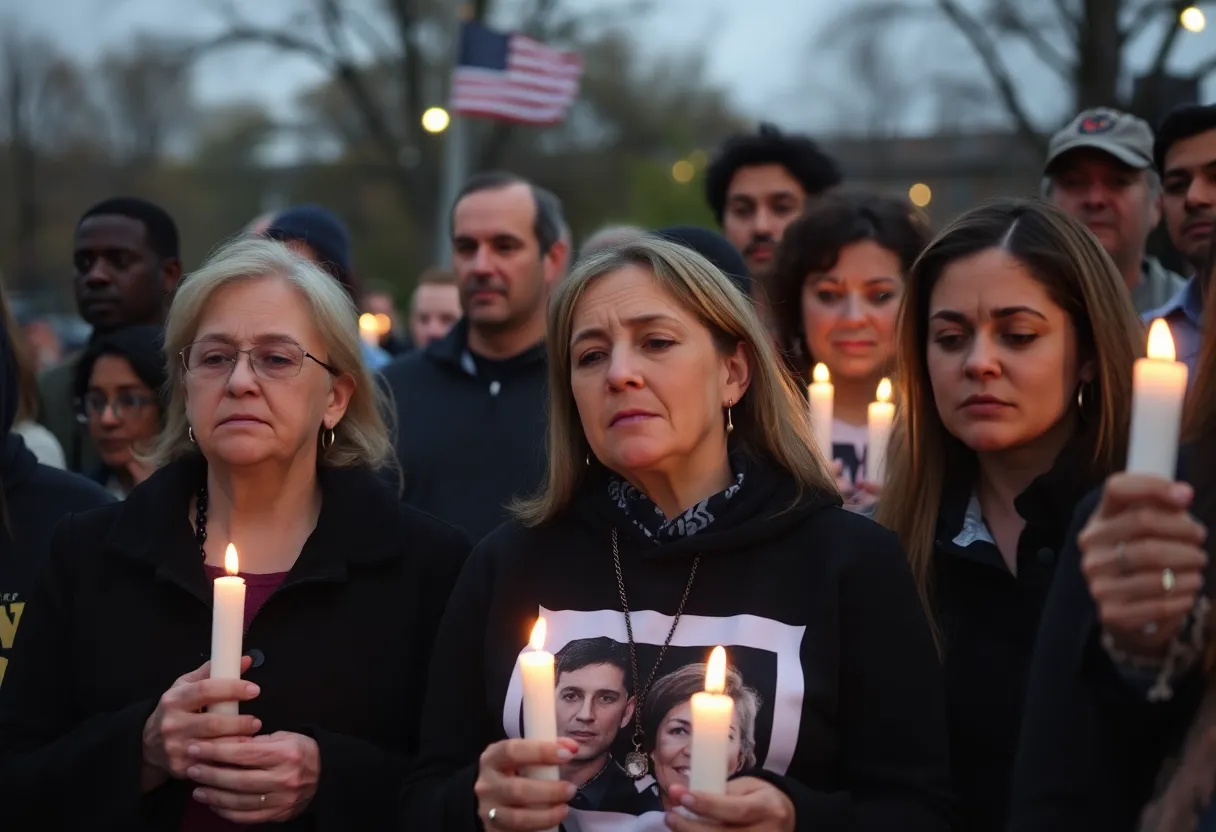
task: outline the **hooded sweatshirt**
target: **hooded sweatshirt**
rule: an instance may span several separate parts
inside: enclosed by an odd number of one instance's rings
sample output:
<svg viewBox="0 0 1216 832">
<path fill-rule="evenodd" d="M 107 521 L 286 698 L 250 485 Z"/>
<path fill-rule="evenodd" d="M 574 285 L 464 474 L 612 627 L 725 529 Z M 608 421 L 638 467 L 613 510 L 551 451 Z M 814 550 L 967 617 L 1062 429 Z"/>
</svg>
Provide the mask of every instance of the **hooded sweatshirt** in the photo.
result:
<svg viewBox="0 0 1216 832">
<path fill-rule="evenodd" d="M 25 606 L 25 600 L 37 570 L 48 552 L 53 529 L 62 516 L 112 502 L 113 498 L 100 486 L 83 477 L 40 464 L 19 435 L 12 431 L 19 400 L 18 378 L 9 335 L 0 324 L 0 484 L 3 490 L 0 506 L 0 685 L 4 678 L 8 660 Z"/>
<path fill-rule="evenodd" d="M 950 829 L 950 789 L 942 671 L 904 554 L 890 532 L 839 507 L 839 498 L 799 492 L 793 477 L 770 462 L 748 458 L 744 481 L 719 495 L 724 512 L 702 503 L 677 521 L 693 527 L 674 538 L 648 531 L 621 507 L 633 499 L 603 469 L 593 468 L 563 515 L 536 528 L 508 522 L 482 541 L 465 566 L 440 627 L 426 704 L 419 766 L 404 788 L 405 829 L 480 830 L 474 791 L 479 756 L 489 744 L 521 735 L 522 682 L 517 663 L 539 614 L 547 621 L 545 649 L 556 654 L 579 640 L 611 640 L 628 656 L 629 640 L 613 554 L 612 530 L 618 535 L 621 571 L 636 647 L 639 684 L 628 678 L 622 707 L 594 719 L 564 708 L 572 683 L 557 674 L 558 734 L 580 742 L 576 761 L 610 750 L 609 759 L 620 766 L 634 749 L 630 711 L 658 658 L 687 588 L 686 604 L 643 706 L 641 751 L 649 755 L 649 774 L 631 785 L 637 798 L 628 807 L 618 794 L 610 808 L 588 809 L 580 791 L 564 829 L 664 830 L 662 792 L 672 783 L 687 783 L 686 704 L 653 695 L 668 676 L 692 665 L 699 674 L 713 646 L 724 645 L 735 680 L 736 739 L 728 756 L 728 774 L 763 778 L 787 793 L 796 808 L 798 830 L 936 831 Z M 617 768 L 604 768 L 618 782 Z"/>
<path fill-rule="evenodd" d="M 508 518 L 507 504 L 515 497 L 529 496 L 542 482 L 546 463 L 545 442 L 547 423 L 547 361 L 543 343 L 507 360 L 488 360 L 474 355 L 467 347 L 468 321 L 462 320 L 443 338 L 431 343 L 424 351 L 408 355 L 385 368 L 383 374 L 395 402 L 398 430 L 396 448 L 404 479 L 403 501 L 465 531 L 476 542 Z"/>
</svg>

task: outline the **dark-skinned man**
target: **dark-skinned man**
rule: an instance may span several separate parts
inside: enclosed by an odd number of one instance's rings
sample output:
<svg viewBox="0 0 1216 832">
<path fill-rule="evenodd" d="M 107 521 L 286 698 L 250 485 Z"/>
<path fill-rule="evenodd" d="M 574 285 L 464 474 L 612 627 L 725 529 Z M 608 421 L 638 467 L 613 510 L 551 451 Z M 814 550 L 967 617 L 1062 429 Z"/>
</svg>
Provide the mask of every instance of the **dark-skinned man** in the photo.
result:
<svg viewBox="0 0 1216 832">
<path fill-rule="evenodd" d="M 74 289 L 79 315 L 93 327 L 94 336 L 137 324 L 162 325 L 168 302 L 182 275 L 176 224 L 165 210 L 147 200 L 122 196 L 102 201 L 86 211 L 78 222 L 74 240 Z M 77 359 L 73 358 L 45 371 L 39 378 L 40 421 L 56 435 L 64 450 L 69 471 L 92 471 L 101 464 L 85 425 L 80 422 L 81 410 L 72 393 Z"/>
</svg>

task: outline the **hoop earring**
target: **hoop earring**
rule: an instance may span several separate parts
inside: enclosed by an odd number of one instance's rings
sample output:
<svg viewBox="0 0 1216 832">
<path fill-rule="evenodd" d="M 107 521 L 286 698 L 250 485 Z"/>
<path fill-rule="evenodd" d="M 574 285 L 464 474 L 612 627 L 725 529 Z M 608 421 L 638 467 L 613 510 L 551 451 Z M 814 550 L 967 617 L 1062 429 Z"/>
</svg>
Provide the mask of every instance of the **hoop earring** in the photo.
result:
<svg viewBox="0 0 1216 832">
<path fill-rule="evenodd" d="M 1083 382 L 1078 387 L 1076 400 L 1079 409 L 1084 410 L 1086 396 L 1085 394 L 1087 383 Z"/>
<path fill-rule="evenodd" d="M 327 428 L 321 433 L 320 443 L 322 450 L 327 451 L 332 448 L 336 440 L 336 435 L 333 428 Z"/>
<path fill-rule="evenodd" d="M 188 435 L 189 441 L 193 444 L 197 444 L 194 436 L 192 427 L 188 425 Z"/>
<path fill-rule="evenodd" d="M 727 420 L 726 429 L 726 433 L 730 434 L 734 429 L 732 418 L 732 414 L 733 400 L 728 400 L 728 404 L 726 410 Z"/>
<path fill-rule="evenodd" d="M 589 451 L 586 455 L 585 460 L 585 464 L 588 468 L 590 465 L 590 456 Z"/>
</svg>

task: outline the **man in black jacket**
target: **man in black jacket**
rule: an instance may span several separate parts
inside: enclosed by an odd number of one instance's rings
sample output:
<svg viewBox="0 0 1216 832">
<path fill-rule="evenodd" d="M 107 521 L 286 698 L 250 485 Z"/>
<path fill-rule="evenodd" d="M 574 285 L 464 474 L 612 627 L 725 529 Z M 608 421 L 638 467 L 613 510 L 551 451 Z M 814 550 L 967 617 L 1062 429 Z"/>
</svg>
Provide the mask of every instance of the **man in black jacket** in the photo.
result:
<svg viewBox="0 0 1216 832">
<path fill-rule="evenodd" d="M 477 541 L 507 518 L 506 503 L 539 487 L 546 466 L 547 370 L 544 340 L 548 290 L 561 275 L 567 247 L 561 239 L 562 209 L 557 197 L 510 173 L 486 173 L 472 177 L 460 192 L 451 213 L 453 259 L 464 317 L 446 337 L 386 367 L 383 373 L 395 400 L 398 424 L 397 454 L 404 474 L 403 500 L 464 530 Z"/>
<path fill-rule="evenodd" d="M 99 485 L 83 477 L 40 464 L 18 435 L 11 431 L 19 400 L 18 377 L 10 335 L 4 322 L 6 315 L 0 314 L 0 489 L 0 602 L 0 686 L 7 670 L 9 652 L 17 634 L 29 589 L 36 573 L 48 551 L 52 532 L 62 516 L 113 502 L 113 498 Z M 47 657 L 52 661 L 63 657 Z"/>
</svg>

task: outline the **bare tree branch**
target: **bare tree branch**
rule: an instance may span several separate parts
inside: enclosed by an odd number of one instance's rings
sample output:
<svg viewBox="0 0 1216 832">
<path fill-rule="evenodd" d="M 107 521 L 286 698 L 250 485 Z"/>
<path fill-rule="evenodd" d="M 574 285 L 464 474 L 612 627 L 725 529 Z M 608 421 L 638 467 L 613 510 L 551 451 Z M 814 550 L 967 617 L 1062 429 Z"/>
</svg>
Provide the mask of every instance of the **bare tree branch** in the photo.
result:
<svg viewBox="0 0 1216 832">
<path fill-rule="evenodd" d="M 1165 13 L 1171 13 L 1176 22 L 1183 10 L 1189 6 L 1211 5 L 1211 2 L 1205 3 L 1200 0 L 1194 0 L 1190 2 L 1177 2 L 1177 0 L 1149 0 L 1133 12 L 1126 27 L 1121 31 L 1121 42 L 1126 43 L 1136 39 L 1155 18 Z"/>
<path fill-rule="evenodd" d="M 1168 59 L 1182 30 L 1180 18 L 1181 12 L 1191 4 L 1185 0 L 1175 0 L 1172 4 L 1173 20 L 1162 39 L 1147 73 L 1148 77 L 1155 78 L 1161 77 L 1164 73 Z"/>
<path fill-rule="evenodd" d="M 1046 27 L 1032 22 L 1023 17 L 1020 9 L 1017 5 L 1011 4 L 1003 8 L 1001 15 L 1001 22 L 1003 27 L 1025 40 L 1033 52 L 1050 68 L 1067 81 L 1072 79 L 1075 69 L 1072 59 L 1058 50 L 1045 36 Z"/>
<path fill-rule="evenodd" d="M 375 24 L 364 15 L 354 9 L 348 9 L 346 13 L 346 24 L 357 32 L 373 54 L 377 62 L 392 63 L 399 60 L 404 50 L 411 47 L 406 44 L 395 44 L 390 41 Z"/>
<path fill-rule="evenodd" d="M 904 0 L 882 0 L 851 8 L 837 16 L 821 29 L 816 41 L 819 45 L 830 46 L 855 36 L 859 31 L 869 31 L 878 28 L 886 29 L 895 21 L 907 22 L 920 21 L 940 22 L 941 12 L 932 6 L 911 6 Z"/>
<path fill-rule="evenodd" d="M 1069 7 L 1068 0 L 1053 0 L 1053 3 L 1056 8 L 1060 18 L 1064 23 L 1068 31 L 1070 39 L 1075 42 L 1078 38 L 1082 24 L 1081 18 L 1075 14 Z"/>
<path fill-rule="evenodd" d="M 996 43 L 980 23 L 954 0 L 937 0 L 938 6 L 967 39 L 980 58 L 992 79 L 998 94 L 1013 118 L 1019 132 L 1038 149 L 1044 148 L 1044 140 L 1030 118 L 1017 93 L 1012 77 L 1000 56 Z"/>
<path fill-rule="evenodd" d="M 336 62 L 335 56 L 320 45 L 307 39 L 291 34 L 284 30 L 256 27 L 245 24 L 237 24 L 215 37 L 198 44 L 193 51 L 195 57 L 200 57 L 208 53 L 224 48 L 238 45 L 257 44 L 265 45 L 311 57 L 328 70 L 334 70 Z"/>
</svg>

